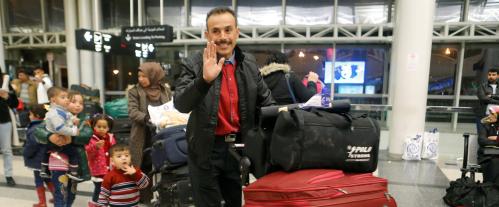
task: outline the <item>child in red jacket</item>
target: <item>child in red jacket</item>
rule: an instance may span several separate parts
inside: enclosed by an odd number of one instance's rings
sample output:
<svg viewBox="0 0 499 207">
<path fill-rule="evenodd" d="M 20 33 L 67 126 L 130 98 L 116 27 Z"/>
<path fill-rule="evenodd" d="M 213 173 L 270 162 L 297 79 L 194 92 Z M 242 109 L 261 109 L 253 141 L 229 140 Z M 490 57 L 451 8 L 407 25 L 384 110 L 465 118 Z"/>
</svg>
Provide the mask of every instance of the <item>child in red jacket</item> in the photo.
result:
<svg viewBox="0 0 499 207">
<path fill-rule="evenodd" d="M 95 188 L 93 193 L 92 200 L 88 204 L 89 207 L 97 206 L 97 203 L 100 192 L 102 182 L 104 177 L 110 170 L 110 160 L 108 152 L 111 147 L 116 143 L 114 135 L 109 133 L 113 126 L 113 120 L 109 116 L 101 114 L 97 114 L 91 121 L 91 125 L 94 130 L 94 133 L 89 142 L 85 147 L 86 152 L 87 154 L 90 171 Z"/>
<path fill-rule="evenodd" d="M 131 165 L 131 158 L 129 146 L 122 144 L 115 144 L 109 151 L 113 168 L 109 173 L 104 176 L 98 202 L 98 206 L 108 206 L 112 207 L 125 206 L 138 206 L 140 198 L 139 190 L 146 188 L 149 184 L 149 178 L 138 168 Z"/>
</svg>

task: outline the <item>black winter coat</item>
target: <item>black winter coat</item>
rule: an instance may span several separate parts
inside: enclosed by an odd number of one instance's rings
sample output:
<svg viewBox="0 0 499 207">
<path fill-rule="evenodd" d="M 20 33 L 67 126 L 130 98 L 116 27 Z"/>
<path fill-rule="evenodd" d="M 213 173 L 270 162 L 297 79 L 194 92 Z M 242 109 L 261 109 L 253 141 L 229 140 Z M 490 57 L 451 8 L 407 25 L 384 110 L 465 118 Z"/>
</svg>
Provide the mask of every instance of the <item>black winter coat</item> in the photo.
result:
<svg viewBox="0 0 499 207">
<path fill-rule="evenodd" d="M 478 92 L 477 96 L 479 100 L 479 105 L 477 108 L 475 112 L 479 119 L 483 118 L 487 109 L 488 108 L 486 108 L 488 104 L 494 104 L 499 105 L 499 85 L 496 81 L 496 84 L 498 84 L 495 95 L 492 95 L 493 89 L 492 89 L 487 80 L 487 82 L 480 84 L 479 89 L 478 87 Z M 488 96 L 491 95 L 490 97 Z"/>
<path fill-rule="evenodd" d="M 8 99 L 4 99 L 0 97 L 0 124 L 5 123 L 11 122 L 11 118 L 9 112 L 9 107 L 12 108 L 16 108 L 18 105 L 18 100 L 13 89 L 9 83 L 9 95 Z M 3 75 L 4 74 L 0 73 L 0 88 L 3 82 Z"/>
<path fill-rule="evenodd" d="M 260 71 L 263 77 L 265 82 L 270 90 L 274 99 L 278 105 L 283 105 L 290 104 L 294 103 L 291 95 L 289 91 L 285 76 L 287 74 L 289 74 L 289 84 L 292 91 L 298 103 L 303 103 L 309 100 L 312 96 L 316 94 L 316 84 L 310 80 L 306 88 L 299 79 L 292 73 L 291 73 L 289 65 L 285 64 L 280 64 L 272 63 L 260 69 Z"/>
<path fill-rule="evenodd" d="M 46 144 L 41 144 L 36 141 L 36 136 L 35 138 L 34 132 L 37 126 L 43 122 L 42 120 L 38 121 L 33 121 L 29 124 L 28 129 L 26 135 L 26 140 L 23 151 L 24 162 L 25 166 L 34 169 L 40 169 L 41 165 L 42 159 L 45 155 L 46 151 Z"/>
<path fill-rule="evenodd" d="M 174 105 L 176 109 L 183 113 L 191 112 L 187 127 L 187 134 L 189 159 L 201 168 L 210 169 L 209 156 L 213 147 L 215 135 L 215 129 L 217 125 L 218 119 L 217 115 L 218 111 L 221 82 L 222 73 L 210 84 L 206 83 L 202 77 L 203 63 L 203 57 L 202 52 L 198 52 L 185 60 L 181 65 L 181 73 L 176 85 L 176 89 L 174 95 Z M 240 132 L 244 138 L 249 129 L 253 128 L 256 123 L 256 115 L 259 107 L 275 104 L 270 92 L 263 80 L 258 70 L 254 57 L 241 51 L 237 46 L 235 50 L 236 70 L 235 74 L 238 86 L 239 102 Z"/>
</svg>

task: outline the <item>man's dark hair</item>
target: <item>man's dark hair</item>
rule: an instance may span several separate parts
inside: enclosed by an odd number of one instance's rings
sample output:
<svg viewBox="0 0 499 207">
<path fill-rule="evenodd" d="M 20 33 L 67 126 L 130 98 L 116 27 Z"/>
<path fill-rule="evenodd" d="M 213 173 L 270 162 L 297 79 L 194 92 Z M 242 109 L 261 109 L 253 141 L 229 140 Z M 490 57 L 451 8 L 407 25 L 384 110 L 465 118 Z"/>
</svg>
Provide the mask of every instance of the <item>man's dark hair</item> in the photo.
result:
<svg viewBox="0 0 499 207">
<path fill-rule="evenodd" d="M 32 105 L 30 108 L 30 112 L 36 117 L 40 119 L 44 119 L 45 117 L 45 113 L 46 115 L 47 111 L 44 105 L 42 104 L 35 104 L 37 105 Z"/>
<path fill-rule="evenodd" d="M 271 55 L 267 58 L 266 63 L 267 65 L 272 63 L 283 64 L 287 64 L 288 62 L 287 56 L 284 54 L 280 52 L 275 51 L 270 54 Z"/>
<path fill-rule="evenodd" d="M 130 151 L 130 150 L 129 146 L 121 143 L 118 143 L 114 145 L 110 148 L 108 154 L 109 152 L 110 157 L 111 157 L 117 152 L 126 151 Z"/>
<path fill-rule="evenodd" d="M 216 7 L 209 11 L 206 17 L 206 26 L 208 29 L 208 21 L 209 17 L 210 17 L 214 15 L 218 15 L 226 13 L 232 14 L 231 15 L 234 17 L 236 25 L 237 28 L 237 18 L 235 12 L 231 9 L 227 7 Z"/>
<path fill-rule="evenodd" d="M 41 67 L 37 67 L 32 71 L 40 70 L 44 72 L 45 73 L 46 73 L 45 69 Z"/>
<path fill-rule="evenodd" d="M 499 69 L 495 68 L 492 68 L 488 70 L 488 73 L 499 73 Z"/>
<path fill-rule="evenodd" d="M 16 73 L 17 77 L 20 73 L 26 74 L 25 75 L 29 76 L 29 73 L 23 68 L 18 68 L 17 71 L 17 75 Z"/>
<path fill-rule="evenodd" d="M 49 88 L 47 92 L 48 97 L 49 99 L 54 97 L 61 93 L 62 92 L 67 92 L 67 89 L 60 87 L 56 86 L 52 86 L 54 87 Z"/>
</svg>

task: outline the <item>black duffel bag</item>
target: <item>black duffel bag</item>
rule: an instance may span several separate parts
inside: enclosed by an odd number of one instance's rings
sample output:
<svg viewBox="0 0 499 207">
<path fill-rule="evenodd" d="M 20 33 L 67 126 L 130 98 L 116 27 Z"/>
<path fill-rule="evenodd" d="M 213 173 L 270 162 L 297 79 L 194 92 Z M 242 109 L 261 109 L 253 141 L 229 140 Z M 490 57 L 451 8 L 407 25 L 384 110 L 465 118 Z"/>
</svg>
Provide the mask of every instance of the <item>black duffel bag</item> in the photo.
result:
<svg viewBox="0 0 499 207">
<path fill-rule="evenodd" d="M 347 113 L 334 113 L 325 109 L 312 108 L 307 110 L 299 109 L 294 109 L 280 113 L 275 125 L 270 146 L 270 156 L 272 164 L 278 165 L 287 171 L 293 171 L 302 169 L 327 168 L 343 170 L 347 172 L 354 172 L 363 173 L 375 171 L 377 167 L 380 132 L 379 124 L 374 120 L 365 115 L 358 117 L 353 117 Z"/>
</svg>

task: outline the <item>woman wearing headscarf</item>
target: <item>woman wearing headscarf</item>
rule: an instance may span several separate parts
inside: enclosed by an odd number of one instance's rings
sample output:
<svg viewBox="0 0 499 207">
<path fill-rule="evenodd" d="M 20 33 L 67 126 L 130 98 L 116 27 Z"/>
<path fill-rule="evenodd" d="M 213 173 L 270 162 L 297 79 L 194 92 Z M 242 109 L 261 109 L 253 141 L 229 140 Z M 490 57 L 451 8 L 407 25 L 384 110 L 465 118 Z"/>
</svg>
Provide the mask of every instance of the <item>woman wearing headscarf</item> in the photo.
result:
<svg viewBox="0 0 499 207">
<path fill-rule="evenodd" d="M 141 168 L 142 171 L 147 174 L 152 170 L 152 164 L 150 154 L 144 154 L 143 151 L 146 148 L 151 147 L 151 135 L 147 125 L 150 121 L 150 117 L 148 113 L 148 105 L 158 106 L 168 102 L 171 98 L 171 91 L 164 83 L 165 72 L 159 63 L 149 62 L 140 64 L 138 74 L 138 83 L 128 91 L 128 108 L 129 116 L 132 122 L 129 145 L 130 145 L 132 161 L 133 165 Z M 152 198 L 152 192 L 150 186 L 148 188 L 141 191 L 141 202 L 148 204 Z"/>
</svg>

